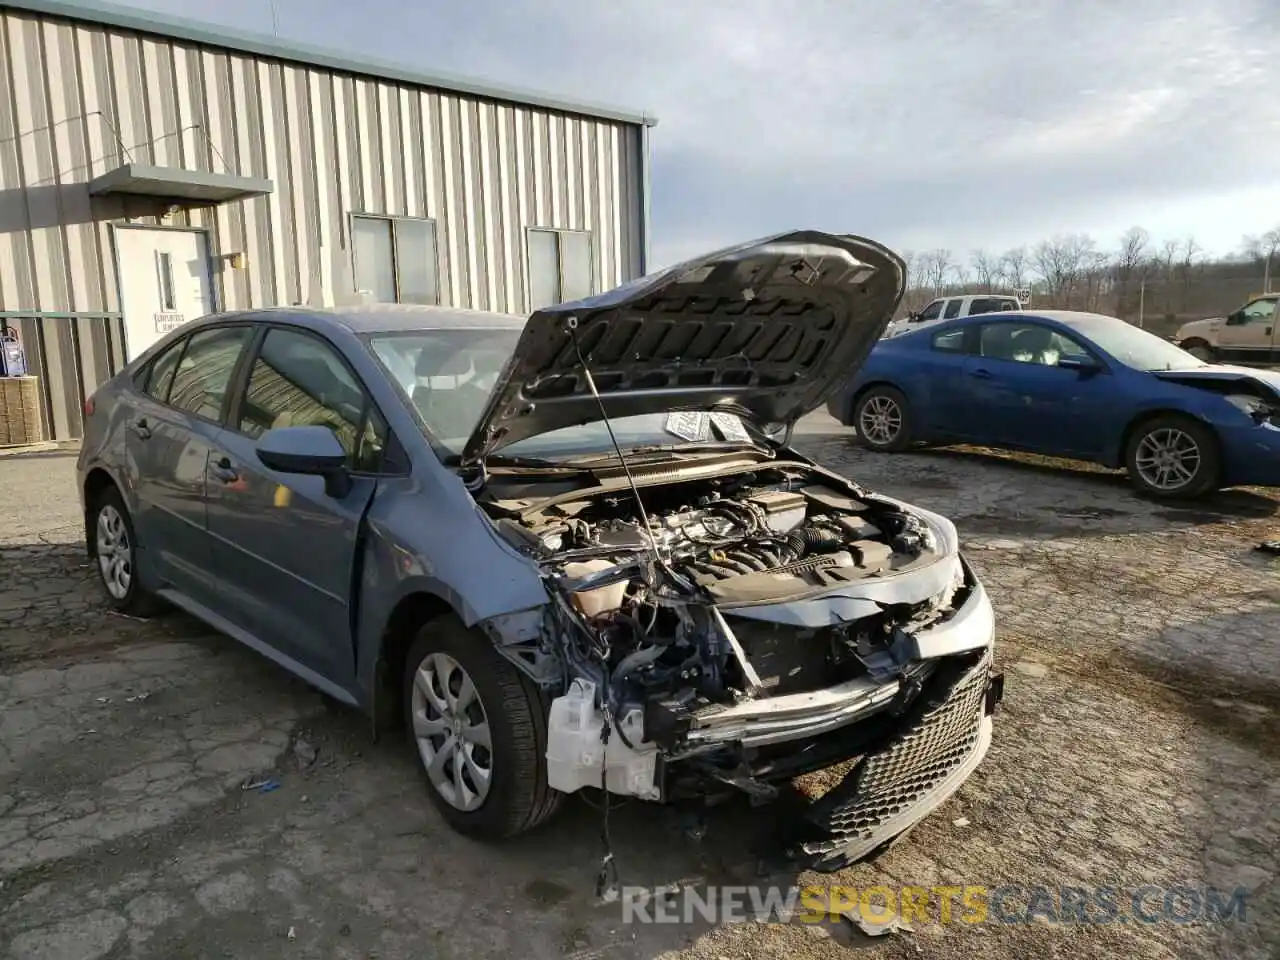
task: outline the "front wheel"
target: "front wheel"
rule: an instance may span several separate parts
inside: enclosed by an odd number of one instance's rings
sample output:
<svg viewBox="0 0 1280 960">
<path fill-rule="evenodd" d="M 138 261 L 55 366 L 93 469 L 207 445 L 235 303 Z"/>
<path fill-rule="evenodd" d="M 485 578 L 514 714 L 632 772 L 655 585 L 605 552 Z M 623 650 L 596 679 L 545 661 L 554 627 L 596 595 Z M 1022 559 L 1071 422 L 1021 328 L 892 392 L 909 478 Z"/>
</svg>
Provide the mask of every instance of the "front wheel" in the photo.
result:
<svg viewBox="0 0 1280 960">
<path fill-rule="evenodd" d="M 1198 496 L 1217 488 L 1220 472 L 1220 458 L 1215 436 L 1209 427 L 1191 418 L 1177 415 L 1156 416 L 1133 431 L 1126 449 L 1126 466 L 1131 481 L 1138 489 L 1154 496 L 1171 498 Z"/>
<path fill-rule="evenodd" d="M 909 409 L 905 396 L 897 388 L 886 385 L 877 385 L 868 390 L 856 401 L 852 420 L 861 444 L 871 450 L 893 452 L 904 450 L 910 445 L 912 436 Z"/>
<path fill-rule="evenodd" d="M 1182 348 L 1202 362 L 1213 362 L 1215 358 L 1215 351 L 1207 342 L 1199 340 L 1191 341 Z"/>
<path fill-rule="evenodd" d="M 129 512 L 118 490 L 114 487 L 108 487 L 99 494 L 90 508 L 88 530 L 92 540 L 90 553 L 96 560 L 100 582 L 111 604 L 117 611 L 131 616 L 148 617 L 158 612 L 160 602 L 140 585 L 138 574 L 138 541 Z"/>
<path fill-rule="evenodd" d="M 432 620 L 421 628 L 407 658 L 404 685 L 405 722 L 417 759 L 428 783 L 429 796 L 443 816 L 457 831 L 483 839 L 500 839 L 520 834 L 544 822 L 558 809 L 564 795 L 548 787 L 546 759 L 549 701 L 537 685 L 495 650 L 487 636 L 467 629 L 452 616 Z"/>
</svg>

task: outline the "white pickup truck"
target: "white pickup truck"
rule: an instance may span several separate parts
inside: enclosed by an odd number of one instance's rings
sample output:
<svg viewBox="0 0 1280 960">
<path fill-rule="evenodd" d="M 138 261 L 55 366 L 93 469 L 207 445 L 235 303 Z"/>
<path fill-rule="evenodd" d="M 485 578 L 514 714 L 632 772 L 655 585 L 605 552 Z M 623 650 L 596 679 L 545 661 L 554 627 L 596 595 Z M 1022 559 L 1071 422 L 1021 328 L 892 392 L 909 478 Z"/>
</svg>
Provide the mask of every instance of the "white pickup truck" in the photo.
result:
<svg viewBox="0 0 1280 960">
<path fill-rule="evenodd" d="M 1175 343 L 1202 360 L 1242 364 L 1280 364 L 1280 293 L 1269 293 L 1254 297 L 1228 316 L 1194 321 L 1182 325 L 1172 338 Z"/>
<path fill-rule="evenodd" d="M 1009 295 L 985 294 L 967 294 L 937 298 L 920 311 L 908 313 L 905 318 L 892 322 L 886 329 L 883 337 L 892 337 L 913 331 L 933 322 L 978 314 L 1022 310 L 1023 306 L 1019 298 Z"/>
</svg>

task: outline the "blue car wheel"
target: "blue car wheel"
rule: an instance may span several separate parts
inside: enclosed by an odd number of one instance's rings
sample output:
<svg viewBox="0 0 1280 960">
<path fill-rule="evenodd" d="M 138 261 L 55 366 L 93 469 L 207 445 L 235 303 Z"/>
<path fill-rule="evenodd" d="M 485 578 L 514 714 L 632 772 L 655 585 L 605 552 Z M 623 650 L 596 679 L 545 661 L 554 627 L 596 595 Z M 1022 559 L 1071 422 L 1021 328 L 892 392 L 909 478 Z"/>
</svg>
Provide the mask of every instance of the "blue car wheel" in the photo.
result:
<svg viewBox="0 0 1280 960">
<path fill-rule="evenodd" d="M 871 450 L 893 452 L 904 450 L 910 445 L 912 437 L 909 408 L 906 398 L 897 388 L 884 384 L 873 386 L 860 396 L 854 406 L 852 423 L 861 444 Z"/>
<path fill-rule="evenodd" d="M 1172 414 L 1155 417 L 1141 424 L 1133 431 L 1126 448 L 1126 465 L 1131 482 L 1139 489 L 1154 496 L 1171 498 L 1199 496 L 1216 488 L 1220 477 L 1220 458 L 1216 437 L 1210 427 L 1190 417 Z"/>
</svg>

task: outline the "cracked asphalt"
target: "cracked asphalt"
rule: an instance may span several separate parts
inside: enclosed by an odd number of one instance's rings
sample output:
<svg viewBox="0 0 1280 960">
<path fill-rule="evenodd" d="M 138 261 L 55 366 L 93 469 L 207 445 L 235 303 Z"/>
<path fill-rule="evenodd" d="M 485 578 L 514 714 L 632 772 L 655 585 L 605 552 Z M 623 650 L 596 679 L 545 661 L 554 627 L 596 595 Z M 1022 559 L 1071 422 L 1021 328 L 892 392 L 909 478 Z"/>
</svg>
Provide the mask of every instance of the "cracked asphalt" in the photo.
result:
<svg viewBox="0 0 1280 960">
<path fill-rule="evenodd" d="M 13 958 L 479 958 L 829 958 L 861 947 L 867 957 L 1275 957 L 1280 940 L 1280 564 L 1251 550 L 1280 531 L 1275 494 L 1237 489 L 1184 508 L 1138 499 L 1118 475 L 1074 465 L 954 448 L 880 457 L 854 448 L 845 429 L 819 414 L 801 424 L 800 447 L 868 486 L 952 516 L 996 607 L 1006 692 L 990 756 L 954 798 L 880 859 L 830 876 L 773 876 L 762 882 L 901 886 L 1154 887 L 1153 910 L 1171 885 L 1248 889 L 1245 918 L 1226 922 L 933 922 L 872 940 L 841 924 L 623 924 L 620 907 L 593 901 L 602 815 L 577 798 L 548 828 L 503 846 L 487 847 L 453 834 L 433 811 L 402 737 L 371 741 L 368 724 L 252 653 L 176 612 L 145 623 L 108 614 L 84 551 L 74 488 L 74 453 L 0 456 L 0 952 Z M 623 882 L 653 886 L 675 882 L 758 883 L 755 850 L 777 812 L 733 804 L 712 812 L 698 841 L 677 812 L 626 802 L 609 816 Z"/>
</svg>

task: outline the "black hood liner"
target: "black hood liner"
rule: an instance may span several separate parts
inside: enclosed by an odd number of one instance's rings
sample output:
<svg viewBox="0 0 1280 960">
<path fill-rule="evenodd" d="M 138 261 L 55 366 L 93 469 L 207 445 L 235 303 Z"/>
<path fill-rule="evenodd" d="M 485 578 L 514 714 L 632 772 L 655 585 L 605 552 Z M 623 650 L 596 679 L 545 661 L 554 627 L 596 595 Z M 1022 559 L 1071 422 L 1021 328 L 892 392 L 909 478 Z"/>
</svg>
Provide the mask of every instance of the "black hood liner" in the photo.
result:
<svg viewBox="0 0 1280 960">
<path fill-rule="evenodd" d="M 788 424 L 821 405 L 827 395 L 856 372 L 890 320 L 904 292 L 904 261 L 882 245 L 858 237 L 799 231 L 744 244 L 698 258 L 584 300 L 543 309 L 532 315 L 463 454 L 463 463 L 476 463 L 500 447 L 555 429 L 602 419 L 578 356 L 584 357 L 610 418 L 680 410 L 720 410 L 736 413 L 762 425 Z"/>
</svg>

